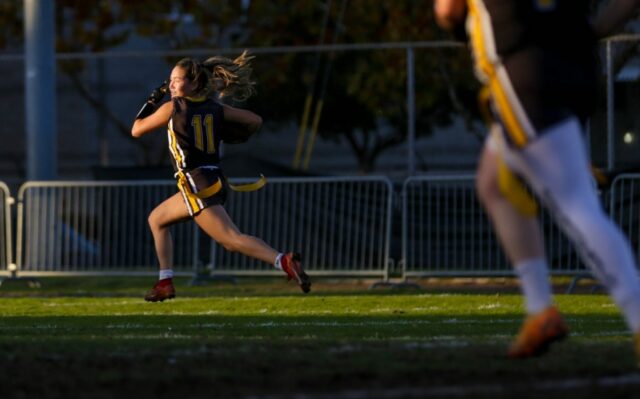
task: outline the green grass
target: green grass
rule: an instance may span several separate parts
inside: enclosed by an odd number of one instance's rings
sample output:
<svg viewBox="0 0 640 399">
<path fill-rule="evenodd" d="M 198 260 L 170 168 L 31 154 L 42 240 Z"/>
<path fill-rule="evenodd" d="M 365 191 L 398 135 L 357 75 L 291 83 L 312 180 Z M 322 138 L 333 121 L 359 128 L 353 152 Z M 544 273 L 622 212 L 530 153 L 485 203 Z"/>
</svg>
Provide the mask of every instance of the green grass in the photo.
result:
<svg viewBox="0 0 640 399">
<path fill-rule="evenodd" d="M 277 281 L 257 281 L 189 287 L 184 279 L 178 283 L 178 299 L 161 303 L 146 303 L 140 298 L 150 283 L 149 279 L 44 279 L 41 288 L 29 288 L 24 284 L 9 281 L 0 287 L 0 363 L 2 392 L 5 397 L 131 397 L 272 397 L 277 398 L 303 394 L 307 397 L 515 397 L 631 397 L 640 390 L 640 374 L 636 372 L 630 337 L 617 309 L 605 295 L 558 295 L 556 299 L 572 330 L 572 339 L 557 345 L 544 357 L 519 361 L 505 360 L 502 354 L 523 320 L 521 296 L 510 293 L 468 293 L 421 290 L 367 290 L 364 284 L 317 283 L 312 294 L 304 296 L 293 286 Z"/>
</svg>

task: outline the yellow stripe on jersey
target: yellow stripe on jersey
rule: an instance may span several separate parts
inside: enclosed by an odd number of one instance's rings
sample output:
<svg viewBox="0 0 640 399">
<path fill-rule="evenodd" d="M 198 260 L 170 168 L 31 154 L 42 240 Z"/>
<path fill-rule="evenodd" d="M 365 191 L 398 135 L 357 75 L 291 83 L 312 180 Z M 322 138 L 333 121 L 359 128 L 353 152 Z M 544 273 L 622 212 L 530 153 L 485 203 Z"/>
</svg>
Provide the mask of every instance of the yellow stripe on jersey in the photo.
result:
<svg viewBox="0 0 640 399">
<path fill-rule="evenodd" d="M 181 149 L 178 145 L 177 140 L 175 133 L 173 129 L 173 122 L 174 121 L 170 120 L 168 125 L 168 129 L 169 141 L 170 151 L 177 165 L 177 169 L 181 169 L 185 165 L 183 164 L 184 160 Z"/>
<path fill-rule="evenodd" d="M 477 72 L 483 80 L 490 93 L 497 111 L 505 125 L 507 133 L 518 147 L 522 147 L 528 143 L 528 136 L 522 122 L 514 108 L 517 101 L 505 87 L 508 83 L 508 75 L 500 76 L 495 65 L 498 59 L 495 49 L 488 50 L 487 45 L 494 42 L 490 32 L 485 31 L 490 29 L 490 23 L 486 10 L 482 9 L 481 0 L 467 0 L 469 13 L 468 28 L 474 55 L 475 67 Z"/>
<path fill-rule="evenodd" d="M 485 47 L 484 36 L 482 30 L 482 26 L 480 12 L 476 3 L 476 0 L 468 0 L 468 12 L 470 20 L 467 22 L 470 24 L 469 33 L 471 44 L 474 51 L 474 59 L 476 69 L 488 78 L 492 75 L 493 66 L 488 57 L 488 53 Z"/>
<path fill-rule="evenodd" d="M 503 87 L 497 79 L 492 79 L 490 83 L 490 88 L 494 102 L 495 103 L 502 120 L 506 128 L 506 131 L 518 147 L 522 147 L 526 145 L 528 141 L 527 136 L 522 126 L 513 109 L 512 105 L 504 91 Z"/>
</svg>

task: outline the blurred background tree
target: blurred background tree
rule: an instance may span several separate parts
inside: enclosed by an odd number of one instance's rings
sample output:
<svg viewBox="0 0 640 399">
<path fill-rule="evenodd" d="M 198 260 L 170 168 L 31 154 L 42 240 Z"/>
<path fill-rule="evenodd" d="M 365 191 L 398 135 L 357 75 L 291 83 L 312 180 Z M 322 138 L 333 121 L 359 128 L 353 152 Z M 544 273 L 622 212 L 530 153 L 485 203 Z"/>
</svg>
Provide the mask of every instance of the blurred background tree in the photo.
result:
<svg viewBox="0 0 640 399">
<path fill-rule="evenodd" d="M 170 49 L 209 48 L 213 49 L 229 48 L 315 45 L 321 43 L 365 43 L 436 40 L 447 37 L 434 26 L 431 6 L 417 1 L 390 1 L 302 0 L 294 2 L 286 0 L 216 1 L 186 0 L 178 3 L 141 0 L 134 2 L 123 0 L 89 2 L 78 0 L 56 0 L 56 50 L 60 53 L 103 52 L 126 43 L 133 35 L 148 37 Z M 304 101 L 312 92 L 316 101 L 323 100 L 324 108 L 319 118 L 318 130 L 321 137 L 331 140 L 346 140 L 352 149 L 362 172 L 373 171 L 377 157 L 386 150 L 405 141 L 407 129 L 406 79 L 407 75 L 406 54 L 404 50 L 328 52 L 304 57 L 298 53 L 259 57 L 254 64 L 260 92 L 267 94 L 258 96 L 249 104 L 273 124 L 287 124 L 302 118 Z M 416 107 L 418 135 L 430 134 L 436 126 L 448 125 L 455 114 L 463 111 L 470 121 L 476 118 L 474 93 L 475 83 L 469 71 L 469 61 L 465 51 L 453 57 L 444 50 L 416 52 Z M 59 69 L 92 107 L 100 112 L 122 134 L 129 135 L 129 121 L 123 121 L 106 106 L 97 92 L 82 82 L 85 60 L 74 59 L 59 61 Z M 17 49 L 22 41 L 22 0 L 6 0 L 2 3 L 0 47 Z M 454 82 L 450 76 L 459 72 L 466 78 Z M 145 157 L 147 163 L 153 163 L 150 155 Z M 419 72 L 437 70 L 437 74 Z"/>
<path fill-rule="evenodd" d="M 260 95 L 251 101 L 250 106 L 272 123 L 290 124 L 292 120 L 302 121 L 308 96 L 313 96 L 307 127 L 311 129 L 313 117 L 319 112 L 318 134 L 327 140 L 344 140 L 351 148 L 361 171 L 365 173 L 374 170 L 376 159 L 386 150 L 405 142 L 407 135 L 407 63 L 406 50 L 381 50 L 325 52 L 303 57 L 298 53 L 259 56 L 254 65 Z M 138 32 L 162 40 L 177 49 L 200 48 L 310 46 L 318 44 L 404 42 L 449 39 L 434 25 L 431 5 L 416 1 L 392 1 L 304 0 L 293 2 L 285 0 L 254 0 L 229 4 L 223 1 L 218 7 L 206 2 L 191 0 L 173 8 L 174 15 L 190 15 L 189 23 L 183 22 L 172 27 L 155 25 L 156 16 L 148 10 L 138 18 Z M 434 50 L 417 50 L 415 60 L 416 80 L 416 131 L 418 136 L 428 135 L 438 126 L 451 124 L 454 115 L 462 115 L 470 131 L 477 133 L 473 122 L 478 120 L 475 96 L 477 85 L 471 73 L 468 51 Z M 322 110 L 317 110 L 316 105 L 321 99 L 324 105 Z"/>
<path fill-rule="evenodd" d="M 431 2 L 382 0 L 376 2 L 361 0 L 254 0 L 222 1 L 186 0 L 180 2 L 111 0 L 107 1 L 56 0 L 56 50 L 60 53 L 100 53 L 124 45 L 134 37 L 146 38 L 168 50 L 211 49 L 211 55 L 224 49 L 255 48 L 258 55 L 254 65 L 259 94 L 246 105 L 261 114 L 275 131 L 280 126 L 300 125 L 307 108 L 307 130 L 312 129 L 314 116 L 318 119 L 318 135 L 326 140 L 342 141 L 349 145 L 362 173 L 373 171 L 381 154 L 407 140 L 407 54 L 406 49 L 322 52 L 260 53 L 261 48 L 283 46 L 311 46 L 319 44 L 414 42 L 450 40 L 450 36 L 435 26 Z M 417 49 L 415 50 L 416 136 L 425 136 L 459 118 L 472 135 L 482 136 L 476 102 L 477 83 L 472 74 L 470 57 L 465 48 Z M 84 59 L 59 60 L 59 68 L 85 100 L 124 135 L 129 136 L 129 121 L 111 111 L 94 88 L 88 87 L 81 78 L 86 66 Z M 23 40 L 23 2 L 19 0 L 3 0 L 0 5 L 0 49 L 20 51 Z M 145 153 L 145 164 L 161 163 L 165 155 L 153 156 L 143 141 L 137 141 Z M 167 70 L 179 57 L 169 57 L 166 66 Z M 591 0 L 594 8 L 603 1 Z M 320 100 L 323 106 L 321 110 L 316 106 Z"/>
</svg>

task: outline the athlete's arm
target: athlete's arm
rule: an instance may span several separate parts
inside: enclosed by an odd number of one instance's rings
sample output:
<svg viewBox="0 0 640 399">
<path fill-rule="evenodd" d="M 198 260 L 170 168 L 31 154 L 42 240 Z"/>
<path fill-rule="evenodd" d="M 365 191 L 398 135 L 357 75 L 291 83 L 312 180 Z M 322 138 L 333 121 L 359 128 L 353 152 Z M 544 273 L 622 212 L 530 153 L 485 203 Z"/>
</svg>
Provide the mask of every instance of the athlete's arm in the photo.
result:
<svg viewBox="0 0 640 399">
<path fill-rule="evenodd" d="M 434 10 L 437 24 L 441 27 L 448 30 L 452 30 L 461 24 L 465 20 L 467 11 L 466 4 L 466 0 L 435 0 L 434 5 Z"/>
<path fill-rule="evenodd" d="M 623 25 L 627 20 L 633 16 L 635 11 L 640 7 L 640 0 L 613 0 L 608 3 L 594 20 L 593 22 L 593 26 L 595 34 L 598 39 L 603 38 L 610 35 Z"/>
<path fill-rule="evenodd" d="M 143 118 L 134 121 L 131 131 L 131 135 L 136 138 L 140 137 L 145 134 L 165 126 L 167 125 L 171 117 L 173 110 L 173 101 L 168 101 L 160 106 L 155 112 Z"/>
<path fill-rule="evenodd" d="M 234 123 L 240 125 L 250 134 L 257 132 L 262 125 L 262 118 L 258 115 L 248 110 L 237 108 L 235 108 L 225 104 L 223 104 L 224 118 L 225 121 Z"/>
</svg>

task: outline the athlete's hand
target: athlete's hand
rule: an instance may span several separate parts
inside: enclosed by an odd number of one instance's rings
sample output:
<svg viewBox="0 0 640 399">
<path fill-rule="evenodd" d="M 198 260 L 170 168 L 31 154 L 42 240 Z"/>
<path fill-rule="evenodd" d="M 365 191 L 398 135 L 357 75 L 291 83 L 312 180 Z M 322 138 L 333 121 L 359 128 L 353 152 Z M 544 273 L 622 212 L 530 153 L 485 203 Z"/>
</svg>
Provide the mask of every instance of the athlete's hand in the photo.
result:
<svg viewBox="0 0 640 399">
<path fill-rule="evenodd" d="M 165 80 L 162 84 L 153 90 L 149 96 L 148 101 L 150 103 L 156 106 L 160 103 L 165 96 L 168 90 L 168 82 Z"/>
<path fill-rule="evenodd" d="M 149 96 L 148 100 L 144 103 L 142 107 L 139 111 L 135 118 L 136 120 L 145 118 L 150 115 L 154 113 L 158 105 L 162 100 L 166 94 L 168 90 L 168 82 L 165 80 L 162 84 L 153 90 Z"/>
<path fill-rule="evenodd" d="M 437 24 L 444 29 L 449 30 L 453 30 L 464 22 L 467 12 L 466 0 L 435 0 L 434 5 L 434 13 Z"/>
</svg>

